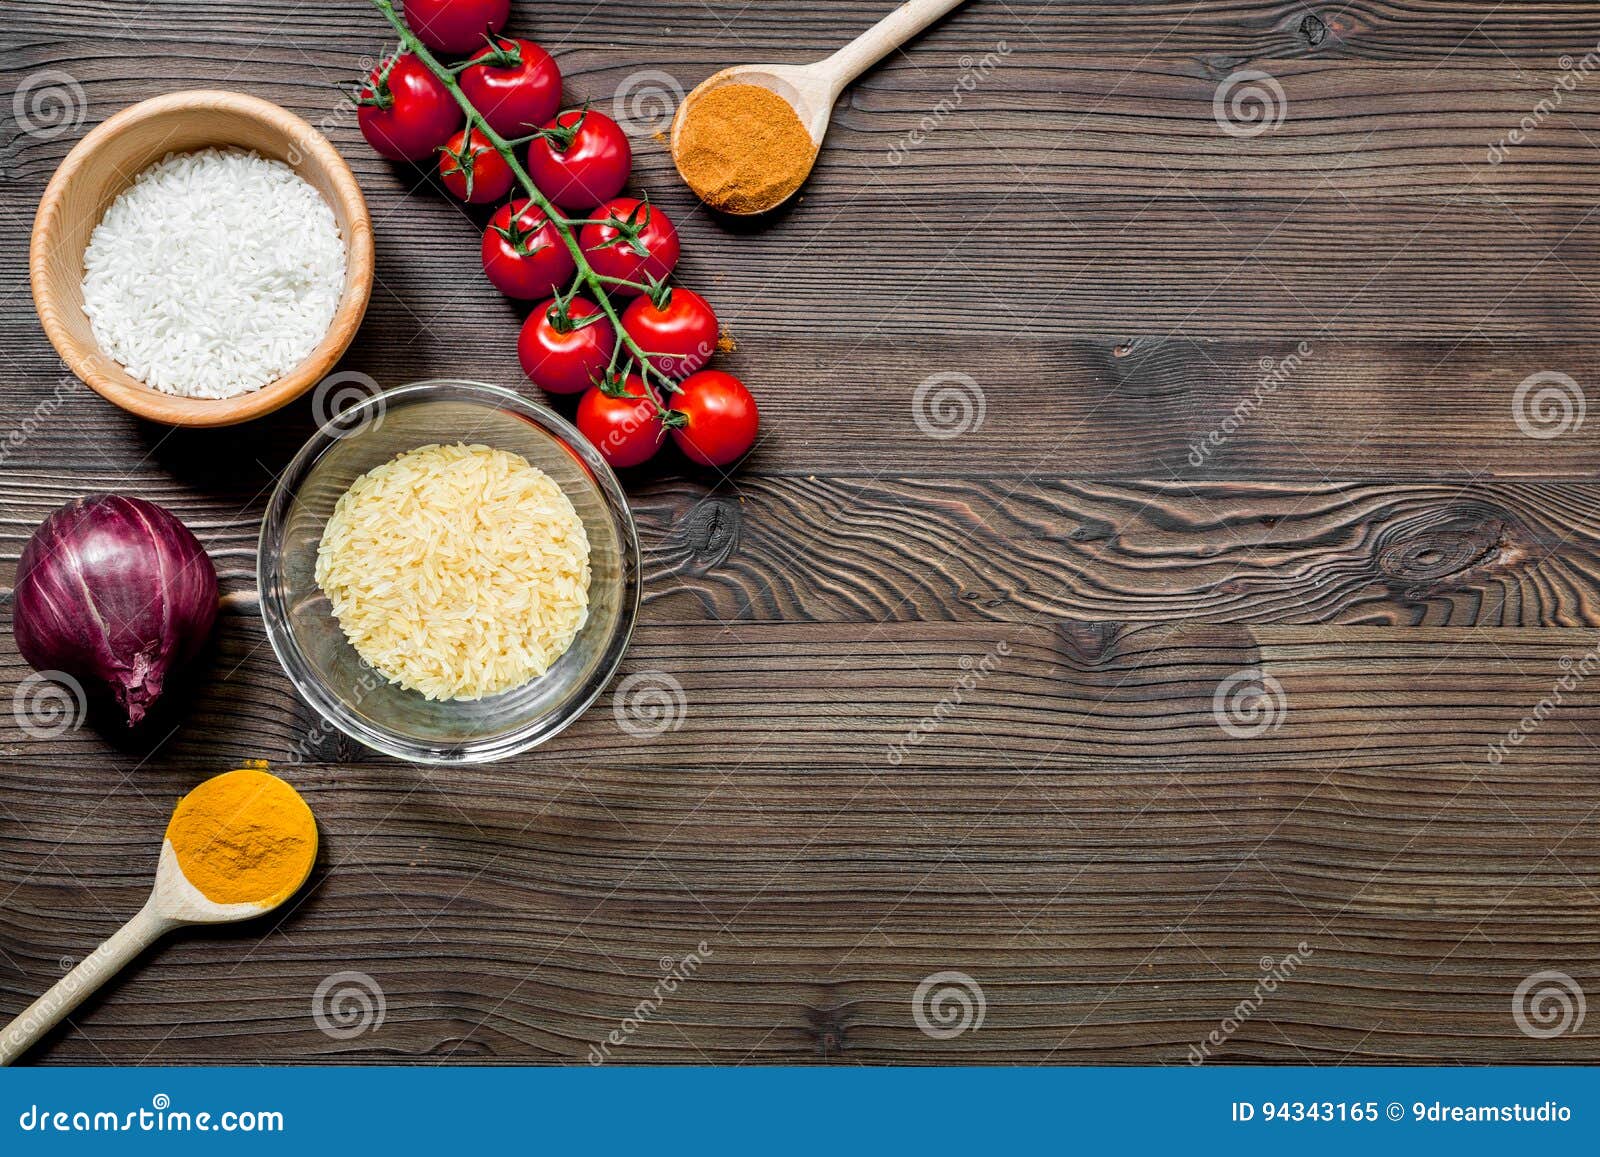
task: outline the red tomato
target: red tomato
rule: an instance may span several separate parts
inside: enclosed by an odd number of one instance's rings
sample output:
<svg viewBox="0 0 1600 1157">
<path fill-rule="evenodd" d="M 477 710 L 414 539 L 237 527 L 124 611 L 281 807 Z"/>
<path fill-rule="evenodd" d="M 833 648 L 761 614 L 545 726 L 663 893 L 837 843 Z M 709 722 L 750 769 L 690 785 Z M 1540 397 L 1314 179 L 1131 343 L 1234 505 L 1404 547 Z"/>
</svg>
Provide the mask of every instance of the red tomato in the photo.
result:
<svg viewBox="0 0 1600 1157">
<path fill-rule="evenodd" d="M 539 208 L 526 199 L 518 199 L 501 206 L 491 218 L 482 238 L 481 253 L 486 276 L 500 291 L 510 297 L 525 300 L 544 298 L 565 287 L 575 274 L 575 261 L 555 226 Z"/>
<path fill-rule="evenodd" d="M 563 394 L 578 393 L 591 387 L 607 369 L 617 340 L 613 327 L 597 305 L 582 298 L 576 298 L 568 303 L 567 316 L 563 321 L 554 299 L 538 305 L 525 322 L 518 339 L 519 359 L 530 380 L 548 392 Z M 599 319 L 584 324 L 591 316 Z"/>
<path fill-rule="evenodd" d="M 664 281 L 676 266 L 680 251 L 677 231 L 662 209 L 633 198 L 617 197 L 593 209 L 588 216 L 597 219 L 616 218 L 637 232 L 633 240 L 615 226 L 590 222 L 583 227 L 580 234 L 580 244 L 592 268 L 601 275 L 635 282 Z M 616 286 L 615 292 L 622 295 L 636 295 L 643 291 L 627 286 Z"/>
<path fill-rule="evenodd" d="M 579 403 L 575 418 L 577 427 L 596 447 L 608 463 L 616 469 L 639 465 L 653 456 L 662 444 L 662 424 L 659 410 L 648 394 L 648 388 L 638 376 L 628 375 L 621 386 L 628 397 L 611 397 L 597 386 L 587 391 Z"/>
<path fill-rule="evenodd" d="M 631 168 L 631 148 L 624 132 L 610 117 L 591 109 L 566 111 L 544 126 L 544 130 L 556 132 L 556 141 L 544 136 L 530 143 L 526 167 L 539 189 L 557 206 L 566 209 L 584 209 L 616 197 L 626 182 Z"/>
<path fill-rule="evenodd" d="M 560 107 L 561 75 L 555 61 L 539 46 L 528 40 L 494 37 L 491 46 L 471 57 L 473 63 L 459 75 L 458 82 L 463 92 L 495 132 L 508 139 L 526 136 L 555 116 Z"/>
<path fill-rule="evenodd" d="M 370 145 L 383 156 L 396 160 L 419 161 L 428 159 L 462 124 L 463 112 L 446 87 L 417 58 L 407 53 L 388 58 L 375 67 L 358 95 L 357 125 Z"/>
<path fill-rule="evenodd" d="M 507 21 L 510 11 L 510 0 L 403 0 L 403 13 L 405 21 L 423 43 L 435 51 L 448 54 L 466 54 L 482 46 L 487 33 L 499 31 Z"/>
<path fill-rule="evenodd" d="M 725 466 L 742 457 L 754 445 L 759 429 L 759 415 L 755 402 L 746 387 L 734 376 L 718 371 L 703 371 L 685 379 L 672 399 L 672 411 L 684 415 L 684 421 L 672 428 L 672 436 L 680 448 L 689 458 L 704 465 Z"/>
<path fill-rule="evenodd" d="M 480 131 L 463 129 L 452 135 L 439 154 L 439 173 L 444 184 L 455 197 L 469 203 L 487 203 L 499 200 L 509 192 L 514 182 L 514 176 L 509 166 Z"/>
<path fill-rule="evenodd" d="M 626 308 L 620 319 L 624 330 L 646 353 L 663 355 L 648 358 L 653 366 L 674 379 L 685 378 L 705 365 L 715 351 L 718 338 L 718 321 L 712 309 L 699 295 L 678 286 L 666 291 L 666 303 L 659 309 L 651 297 L 639 297 Z"/>
</svg>

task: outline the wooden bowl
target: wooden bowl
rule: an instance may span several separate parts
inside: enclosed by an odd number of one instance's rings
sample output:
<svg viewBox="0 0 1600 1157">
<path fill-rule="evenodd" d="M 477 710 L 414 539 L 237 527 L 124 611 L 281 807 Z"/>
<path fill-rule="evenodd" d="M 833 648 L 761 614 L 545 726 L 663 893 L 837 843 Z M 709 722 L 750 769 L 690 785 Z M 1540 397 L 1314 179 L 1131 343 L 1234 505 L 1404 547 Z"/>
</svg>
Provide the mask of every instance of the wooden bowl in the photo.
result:
<svg viewBox="0 0 1600 1157">
<path fill-rule="evenodd" d="M 140 417 L 176 426 L 203 427 L 228 425 L 259 417 L 297 398 L 326 376 L 352 341 L 369 301 L 374 274 L 374 249 L 370 217 L 356 178 L 330 142 L 303 119 L 266 100 L 229 91 L 193 90 L 152 98 L 119 112 L 87 134 L 63 160 L 44 193 L 33 228 L 29 262 L 33 297 L 45 332 L 68 367 L 100 395 Z M 257 390 L 225 399 L 194 399 L 164 393 L 135 380 L 99 348 L 82 305 L 83 256 L 92 232 L 112 202 L 144 169 L 168 154 L 213 146 L 245 148 L 288 164 L 328 200 L 347 247 L 345 288 L 330 327 L 316 348 L 295 370 Z"/>
</svg>

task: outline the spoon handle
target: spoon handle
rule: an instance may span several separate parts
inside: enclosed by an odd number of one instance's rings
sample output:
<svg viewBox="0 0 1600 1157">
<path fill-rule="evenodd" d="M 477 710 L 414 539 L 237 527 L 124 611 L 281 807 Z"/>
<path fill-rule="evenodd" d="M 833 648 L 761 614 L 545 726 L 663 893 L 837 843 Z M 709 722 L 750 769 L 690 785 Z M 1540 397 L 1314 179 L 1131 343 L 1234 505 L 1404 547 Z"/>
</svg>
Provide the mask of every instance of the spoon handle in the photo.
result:
<svg viewBox="0 0 1600 1157">
<path fill-rule="evenodd" d="M 156 913 L 151 903 L 144 908 L 0 1032 L 0 1065 L 9 1065 L 75 1009 L 90 995 L 164 933 L 175 926 L 174 922 Z"/>
<path fill-rule="evenodd" d="M 908 0 L 849 44 L 822 62 L 820 67 L 831 75 L 835 94 L 855 80 L 861 73 L 943 16 L 963 4 L 966 0 Z"/>
</svg>

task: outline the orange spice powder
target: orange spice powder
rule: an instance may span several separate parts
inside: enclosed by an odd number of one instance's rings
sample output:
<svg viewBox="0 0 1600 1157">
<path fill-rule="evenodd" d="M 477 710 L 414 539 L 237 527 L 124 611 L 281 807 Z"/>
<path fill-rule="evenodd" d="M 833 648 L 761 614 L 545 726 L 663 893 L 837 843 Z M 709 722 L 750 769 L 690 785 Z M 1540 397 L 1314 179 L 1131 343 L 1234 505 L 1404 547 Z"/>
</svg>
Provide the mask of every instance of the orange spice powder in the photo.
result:
<svg viewBox="0 0 1600 1157">
<path fill-rule="evenodd" d="M 318 840 L 315 820 L 307 804 L 289 784 L 259 767 L 247 767 L 207 779 L 179 801 L 165 833 L 184 877 L 208 899 L 218 904 L 253 903 L 267 909 L 275 906 L 302 886 L 316 857 Z"/>
<path fill-rule="evenodd" d="M 735 83 L 715 87 L 685 107 L 675 159 L 680 173 L 693 191 L 712 208 L 733 213 L 759 212 L 781 203 L 801 185 L 809 171 L 817 149 L 793 108 L 781 96 L 762 86 Z"/>
</svg>

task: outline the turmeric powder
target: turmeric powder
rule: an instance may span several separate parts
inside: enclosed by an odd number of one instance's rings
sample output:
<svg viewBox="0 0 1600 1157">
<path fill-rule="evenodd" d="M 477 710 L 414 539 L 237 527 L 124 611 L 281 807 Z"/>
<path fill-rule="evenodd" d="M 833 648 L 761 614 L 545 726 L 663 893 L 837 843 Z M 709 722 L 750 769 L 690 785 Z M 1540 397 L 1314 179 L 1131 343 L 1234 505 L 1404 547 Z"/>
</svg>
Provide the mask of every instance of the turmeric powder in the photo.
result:
<svg viewBox="0 0 1600 1157">
<path fill-rule="evenodd" d="M 757 213 L 776 207 L 797 190 L 810 172 L 817 148 L 792 106 L 774 91 L 754 84 L 730 83 L 713 88 L 683 106 L 674 159 L 687 185 L 712 208 L 735 214 Z"/>
<path fill-rule="evenodd" d="M 248 767 L 218 775 L 200 784 L 180 801 L 165 831 L 184 877 L 208 899 L 218 904 L 251 903 L 271 909 L 301 887 L 309 873 L 317 852 L 317 829 L 311 810 L 291 785 L 262 769 Z"/>
</svg>

